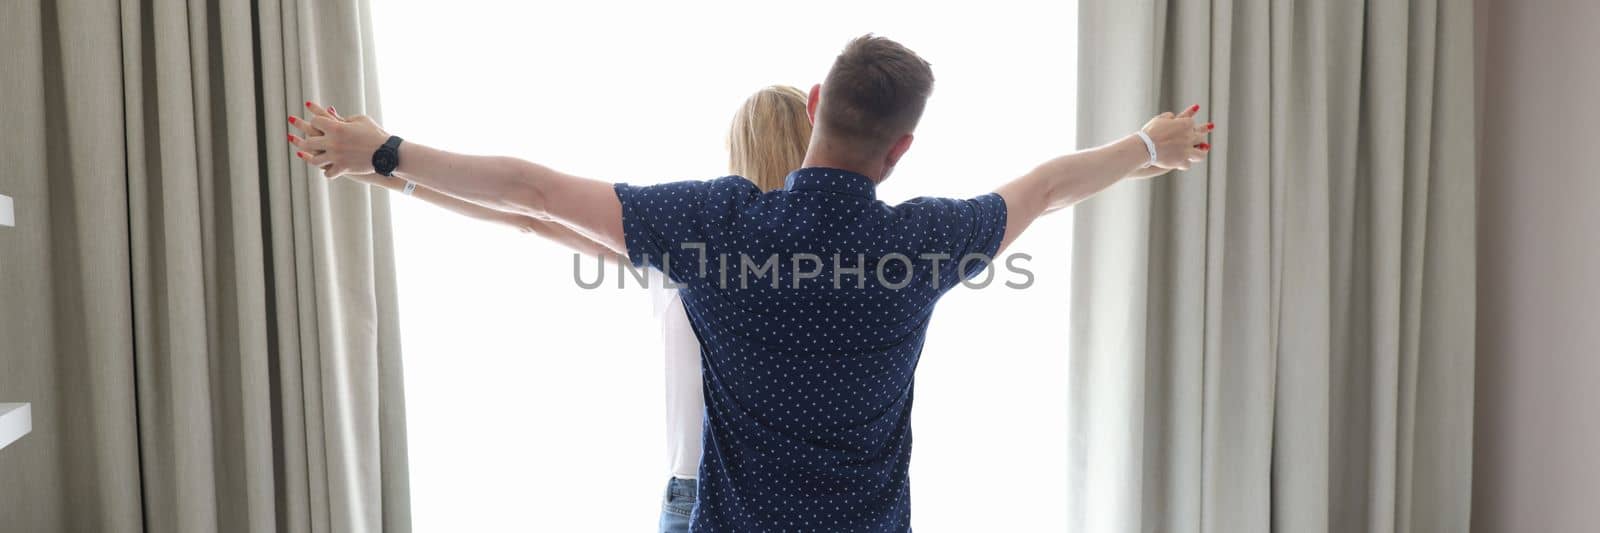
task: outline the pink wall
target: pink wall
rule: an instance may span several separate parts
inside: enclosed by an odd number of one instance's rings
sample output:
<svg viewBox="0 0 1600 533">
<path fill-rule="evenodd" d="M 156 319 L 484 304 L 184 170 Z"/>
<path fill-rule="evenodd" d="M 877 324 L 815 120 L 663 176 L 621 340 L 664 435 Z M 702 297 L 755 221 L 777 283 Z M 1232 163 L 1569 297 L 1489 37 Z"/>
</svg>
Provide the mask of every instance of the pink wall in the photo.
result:
<svg viewBox="0 0 1600 533">
<path fill-rule="evenodd" d="M 1481 92 L 1478 303 L 1478 349 L 1473 530 L 1479 532 L 1561 532 L 1600 531 L 1600 30 L 1600 0 L 1542 1 L 1478 0 Z"/>
</svg>

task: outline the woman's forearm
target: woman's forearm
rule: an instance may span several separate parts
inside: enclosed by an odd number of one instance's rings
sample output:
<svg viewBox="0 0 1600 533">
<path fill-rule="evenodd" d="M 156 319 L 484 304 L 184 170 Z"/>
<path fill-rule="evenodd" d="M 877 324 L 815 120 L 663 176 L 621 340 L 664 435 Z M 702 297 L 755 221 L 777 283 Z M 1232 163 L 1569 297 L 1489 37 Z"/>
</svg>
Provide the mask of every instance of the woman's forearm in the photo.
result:
<svg viewBox="0 0 1600 533">
<path fill-rule="evenodd" d="M 512 227 L 526 233 L 532 233 L 589 256 L 620 261 L 620 255 L 592 239 L 558 222 L 537 219 L 530 216 L 493 209 L 457 198 L 419 185 L 412 191 L 412 197 L 435 205 L 464 216 Z M 397 193 L 403 191 L 405 180 L 400 178 L 385 178 L 381 176 L 370 175 L 378 180 L 372 184 Z"/>
<path fill-rule="evenodd" d="M 446 151 L 411 142 L 405 142 L 400 145 L 399 164 L 394 173 L 402 178 L 439 193 L 490 209 L 538 218 L 546 218 L 543 199 L 539 193 L 538 182 L 541 172 L 554 172 L 529 162 L 509 157 L 466 155 Z"/>
<path fill-rule="evenodd" d="M 1034 170 L 1045 179 L 1045 213 L 1076 204 L 1139 170 L 1147 159 L 1144 147 L 1137 137 L 1130 136 L 1118 141 L 1056 158 L 1043 164 Z"/>
<path fill-rule="evenodd" d="M 425 187 L 417 186 L 410 195 L 415 198 L 467 217 L 498 223 L 522 229 L 515 221 L 522 216 L 516 214 L 492 209 L 456 198 Z M 396 177 L 387 177 L 374 174 L 356 178 L 393 192 L 403 192 L 407 180 Z"/>
</svg>

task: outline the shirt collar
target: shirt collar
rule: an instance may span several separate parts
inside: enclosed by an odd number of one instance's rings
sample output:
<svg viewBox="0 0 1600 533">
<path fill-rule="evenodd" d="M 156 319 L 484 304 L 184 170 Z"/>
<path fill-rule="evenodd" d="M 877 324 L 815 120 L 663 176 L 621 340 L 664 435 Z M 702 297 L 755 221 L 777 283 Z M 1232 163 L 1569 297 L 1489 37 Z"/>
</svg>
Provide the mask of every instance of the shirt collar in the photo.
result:
<svg viewBox="0 0 1600 533">
<path fill-rule="evenodd" d="M 800 191 L 824 191 L 875 199 L 875 184 L 866 176 L 846 170 L 822 167 L 809 167 L 793 171 L 785 179 L 785 190 Z"/>
</svg>

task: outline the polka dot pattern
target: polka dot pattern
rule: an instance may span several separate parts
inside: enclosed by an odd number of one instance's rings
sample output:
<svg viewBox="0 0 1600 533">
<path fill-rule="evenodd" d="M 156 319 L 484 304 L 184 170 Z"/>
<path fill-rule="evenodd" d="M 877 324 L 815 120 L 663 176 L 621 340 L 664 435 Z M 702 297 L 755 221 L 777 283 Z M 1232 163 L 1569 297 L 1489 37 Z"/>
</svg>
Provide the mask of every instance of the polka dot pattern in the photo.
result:
<svg viewBox="0 0 1600 533">
<path fill-rule="evenodd" d="M 993 256 L 1004 235 L 1005 203 L 996 193 L 971 199 L 917 198 L 892 207 L 876 199 L 873 182 L 857 173 L 827 168 L 806 168 L 791 173 L 786 189 L 763 194 L 746 179 L 735 176 L 641 187 L 617 184 L 629 260 L 662 270 L 677 283 L 689 319 L 701 344 L 705 413 L 698 499 L 692 515 L 692 530 L 701 533 L 762 531 L 901 532 L 910 531 L 909 468 L 914 374 L 933 307 L 943 292 L 982 271 L 987 262 L 971 261 L 966 272 L 956 272 L 961 258 L 973 253 Z"/>
</svg>

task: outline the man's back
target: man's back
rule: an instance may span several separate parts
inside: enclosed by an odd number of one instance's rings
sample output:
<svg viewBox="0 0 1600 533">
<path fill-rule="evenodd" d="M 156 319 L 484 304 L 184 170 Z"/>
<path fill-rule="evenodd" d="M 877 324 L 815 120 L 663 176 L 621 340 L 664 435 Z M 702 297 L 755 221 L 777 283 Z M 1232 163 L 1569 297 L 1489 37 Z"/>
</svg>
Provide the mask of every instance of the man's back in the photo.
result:
<svg viewBox="0 0 1600 533">
<path fill-rule="evenodd" d="M 891 207 L 875 199 L 871 180 L 843 170 L 814 168 L 795 171 L 786 190 L 763 194 L 739 177 L 639 188 L 617 185 L 630 260 L 664 269 L 681 284 L 685 308 L 701 342 L 706 415 L 699 501 L 693 518 L 695 531 L 819 530 L 824 531 L 904 531 L 909 529 L 908 470 L 911 445 L 910 418 L 914 372 L 933 305 L 946 290 L 985 267 L 1004 238 L 1005 202 L 993 193 L 970 200 L 918 199 Z"/>
</svg>

